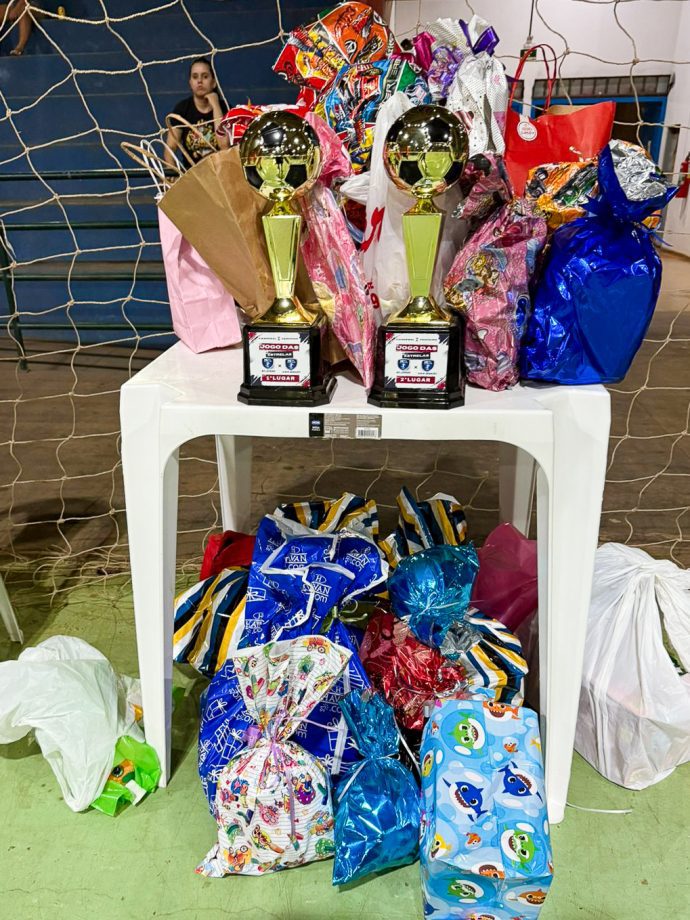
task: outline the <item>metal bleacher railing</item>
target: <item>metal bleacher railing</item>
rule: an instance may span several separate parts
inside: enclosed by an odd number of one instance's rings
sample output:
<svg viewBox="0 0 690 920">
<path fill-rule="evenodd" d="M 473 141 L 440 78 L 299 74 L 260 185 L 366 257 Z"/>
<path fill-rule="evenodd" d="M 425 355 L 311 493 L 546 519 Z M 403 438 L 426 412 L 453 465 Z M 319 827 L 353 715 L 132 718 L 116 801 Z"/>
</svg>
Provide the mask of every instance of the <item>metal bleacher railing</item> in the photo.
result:
<svg viewBox="0 0 690 920">
<path fill-rule="evenodd" d="M 24 332 L 68 331 L 74 328 L 74 322 L 29 322 L 20 318 L 15 283 L 60 281 L 67 278 L 71 281 L 87 281 L 91 283 L 140 280 L 165 282 L 165 275 L 162 260 L 156 260 L 72 264 L 72 260 L 64 260 L 56 265 L 46 261 L 35 261 L 27 264 L 16 261 L 6 233 L 58 231 L 68 229 L 67 224 L 61 221 L 41 221 L 13 222 L 8 225 L 0 220 L 0 268 L 7 304 L 7 329 L 17 348 L 21 369 L 28 369 L 28 355 L 24 339 Z M 96 169 L 88 170 L 43 171 L 39 179 L 49 182 L 119 179 L 131 180 L 150 178 L 145 169 Z M 91 231 L 135 230 L 158 228 L 158 220 L 140 218 L 134 210 L 130 220 L 70 220 L 69 229 Z M 124 331 L 132 327 L 123 315 L 119 322 L 79 321 L 79 330 Z M 32 173 L 0 173 L 0 183 L 37 181 L 39 177 Z M 147 331 L 172 332 L 172 323 L 148 321 L 146 325 Z"/>
</svg>

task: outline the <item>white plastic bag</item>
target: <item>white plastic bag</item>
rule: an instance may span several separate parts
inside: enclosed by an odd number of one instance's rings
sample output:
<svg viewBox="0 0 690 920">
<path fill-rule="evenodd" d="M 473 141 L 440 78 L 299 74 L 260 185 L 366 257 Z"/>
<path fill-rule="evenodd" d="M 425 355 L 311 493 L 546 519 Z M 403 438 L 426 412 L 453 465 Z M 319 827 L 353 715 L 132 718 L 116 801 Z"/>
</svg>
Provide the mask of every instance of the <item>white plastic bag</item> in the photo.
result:
<svg viewBox="0 0 690 920">
<path fill-rule="evenodd" d="M 0 663 L 0 743 L 10 743 L 22 738 L 33 729 L 42 752 L 55 774 L 67 804 L 74 812 L 86 809 L 101 793 L 112 768 L 115 745 L 121 736 L 126 734 L 142 742 L 143 734 L 135 721 L 132 696 L 139 683 L 129 678 L 118 678 L 106 657 L 79 638 L 56 636 L 22 652 L 17 660 Z"/>
<path fill-rule="evenodd" d="M 413 197 L 396 188 L 386 173 L 383 155 L 384 142 L 389 129 L 395 120 L 414 105 L 404 93 L 397 92 L 381 105 L 377 115 L 369 171 L 349 178 L 341 185 L 341 194 L 366 206 L 366 227 L 360 252 L 368 293 L 376 310 L 380 309 L 380 318 L 383 322 L 393 313 L 403 308 L 409 299 L 409 283 L 402 228 L 402 215 L 414 205 Z M 444 306 L 443 281 L 461 244 L 466 229 L 464 223 L 450 216 L 461 198 L 457 185 L 434 201 L 446 214 L 442 231 L 432 288 L 433 296 Z"/>
<path fill-rule="evenodd" d="M 597 549 L 575 746 L 577 751 L 608 779 L 630 789 L 642 789 L 667 777 L 678 765 L 690 759 L 690 674 L 679 675 L 663 643 L 662 617 L 667 636 L 685 670 L 690 672 L 690 571 L 683 570 L 670 561 L 657 561 L 641 550 L 618 544 L 607 544 Z"/>
</svg>

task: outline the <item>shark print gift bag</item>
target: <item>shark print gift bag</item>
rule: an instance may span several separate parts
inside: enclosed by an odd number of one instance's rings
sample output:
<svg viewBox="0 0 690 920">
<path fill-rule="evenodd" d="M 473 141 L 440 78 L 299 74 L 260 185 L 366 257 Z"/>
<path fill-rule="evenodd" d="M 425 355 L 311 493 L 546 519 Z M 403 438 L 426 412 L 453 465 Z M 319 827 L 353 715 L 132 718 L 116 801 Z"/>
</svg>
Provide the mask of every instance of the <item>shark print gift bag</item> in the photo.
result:
<svg viewBox="0 0 690 920">
<path fill-rule="evenodd" d="M 439 920 L 532 920 L 538 916 L 552 880 L 553 872 L 537 714 L 527 708 L 495 702 L 488 695 L 486 700 L 450 700 L 436 703 L 425 728 L 421 751 L 422 803 L 420 859 L 426 919 Z"/>
<path fill-rule="evenodd" d="M 219 830 L 218 841 L 195 871 L 199 874 L 214 877 L 237 873 L 258 875 L 328 857 L 333 854 L 333 815 L 327 773 L 314 757 L 289 738 L 342 673 L 351 654 L 323 637 L 306 636 L 245 650 L 234 657 L 233 662 L 247 710 L 254 721 L 246 731 L 246 747 L 229 762 L 218 779 L 214 811 Z"/>
</svg>

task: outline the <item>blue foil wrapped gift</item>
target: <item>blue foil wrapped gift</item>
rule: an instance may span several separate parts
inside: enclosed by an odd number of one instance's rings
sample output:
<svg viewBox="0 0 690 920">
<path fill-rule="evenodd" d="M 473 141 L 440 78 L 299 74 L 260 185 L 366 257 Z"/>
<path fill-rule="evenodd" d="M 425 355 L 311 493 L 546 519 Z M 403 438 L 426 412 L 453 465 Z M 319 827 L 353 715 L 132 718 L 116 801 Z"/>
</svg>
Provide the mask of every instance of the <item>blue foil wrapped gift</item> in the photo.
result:
<svg viewBox="0 0 690 920">
<path fill-rule="evenodd" d="M 640 182 L 623 182 L 638 197 L 628 198 L 617 174 L 610 148 L 606 146 L 599 155 L 598 170 L 599 196 L 585 205 L 590 214 L 556 229 L 533 299 L 533 308 L 521 349 L 520 370 L 522 378 L 566 384 L 608 383 L 620 381 L 626 374 L 649 326 L 659 293 L 662 267 L 648 230 L 640 221 L 665 206 L 677 190 L 669 187 L 661 175 L 650 173 Z"/>
<path fill-rule="evenodd" d="M 436 704 L 425 727 L 421 751 L 422 785 L 422 806 L 420 858 L 425 915 L 430 920 L 530 920 L 538 916 L 552 881 L 553 869 L 537 714 L 527 708 L 510 707 L 487 700 L 449 700 Z"/>
<path fill-rule="evenodd" d="M 334 833 L 335 851 L 333 885 L 345 884 L 379 871 L 409 864 L 417 859 L 420 817 L 420 798 L 418 785 L 410 771 L 397 760 L 399 735 L 392 707 L 376 692 L 351 692 L 342 699 L 340 705 L 363 760 L 351 773 L 340 780 L 335 797 L 336 804 Z"/>
<path fill-rule="evenodd" d="M 392 608 L 397 617 L 405 620 L 416 637 L 428 646 L 440 649 L 450 628 L 455 624 L 462 622 L 469 607 L 472 589 L 479 566 L 479 560 L 474 546 L 470 543 L 463 545 L 444 545 L 432 546 L 401 560 L 389 579 L 388 588 Z"/>
</svg>

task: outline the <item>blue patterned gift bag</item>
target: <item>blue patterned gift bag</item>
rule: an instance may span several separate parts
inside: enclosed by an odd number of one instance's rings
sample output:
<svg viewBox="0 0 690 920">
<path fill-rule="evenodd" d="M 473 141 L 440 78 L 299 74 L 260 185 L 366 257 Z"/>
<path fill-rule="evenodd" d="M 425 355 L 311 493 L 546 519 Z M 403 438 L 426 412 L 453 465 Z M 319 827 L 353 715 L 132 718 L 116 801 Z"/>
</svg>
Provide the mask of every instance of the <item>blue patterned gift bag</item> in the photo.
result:
<svg viewBox="0 0 690 920">
<path fill-rule="evenodd" d="M 497 703 L 488 697 L 484 700 L 449 700 L 436 705 L 425 727 L 421 752 L 422 778 L 422 814 L 420 856 L 425 917 L 439 920 L 532 920 L 538 916 L 552 880 L 553 870 L 537 715 L 529 709 Z"/>
</svg>

